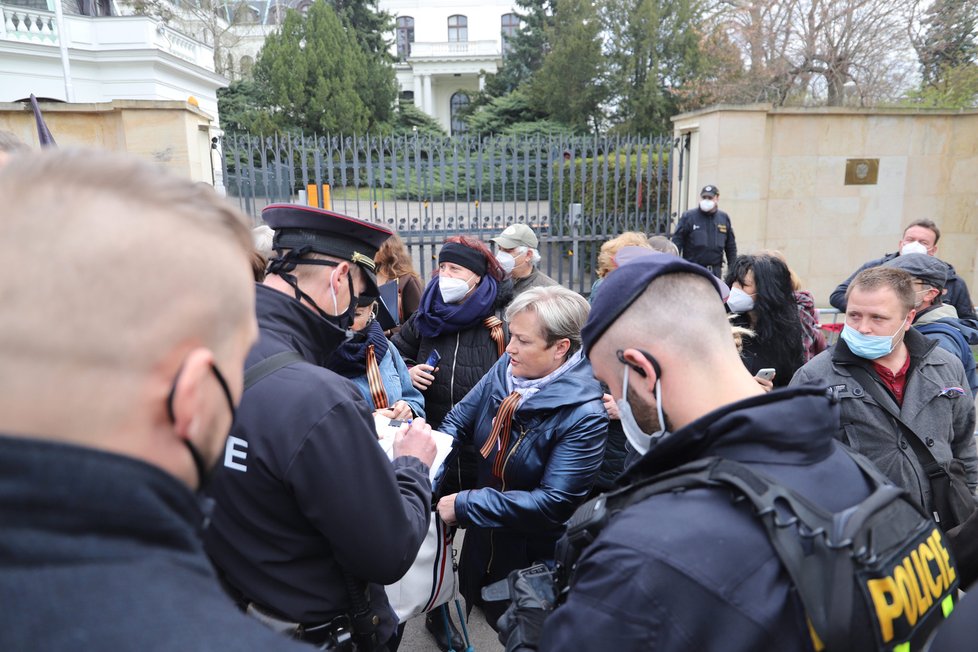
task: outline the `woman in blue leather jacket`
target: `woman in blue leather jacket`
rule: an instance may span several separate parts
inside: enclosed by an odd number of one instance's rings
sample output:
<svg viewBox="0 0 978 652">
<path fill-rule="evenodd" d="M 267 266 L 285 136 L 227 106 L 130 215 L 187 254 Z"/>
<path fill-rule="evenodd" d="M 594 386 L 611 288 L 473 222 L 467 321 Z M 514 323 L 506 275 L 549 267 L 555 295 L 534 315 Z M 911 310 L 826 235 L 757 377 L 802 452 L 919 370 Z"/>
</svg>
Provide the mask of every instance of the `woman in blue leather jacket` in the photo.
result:
<svg viewBox="0 0 978 652">
<path fill-rule="evenodd" d="M 477 488 L 445 496 L 438 501 L 438 512 L 447 524 L 466 528 L 460 564 L 460 588 L 468 606 L 479 604 L 493 627 L 508 603 L 482 601 L 481 588 L 537 561 L 553 563 L 554 546 L 563 529 L 563 523 L 587 496 L 602 463 L 609 417 L 602 403 L 602 390 L 582 352 L 580 331 L 588 315 L 588 302 L 579 295 L 560 286 L 533 288 L 518 296 L 506 311 L 511 336 L 505 354 L 443 421 L 440 429 L 460 443 L 471 442 L 479 452 Z"/>
</svg>

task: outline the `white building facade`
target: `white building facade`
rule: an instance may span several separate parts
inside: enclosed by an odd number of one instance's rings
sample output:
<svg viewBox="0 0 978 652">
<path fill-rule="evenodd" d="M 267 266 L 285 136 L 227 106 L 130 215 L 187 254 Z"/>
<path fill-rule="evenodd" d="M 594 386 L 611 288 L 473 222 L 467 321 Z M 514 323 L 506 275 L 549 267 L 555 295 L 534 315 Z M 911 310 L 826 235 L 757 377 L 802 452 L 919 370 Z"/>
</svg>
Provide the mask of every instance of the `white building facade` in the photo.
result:
<svg viewBox="0 0 978 652">
<path fill-rule="evenodd" d="M 483 88 L 485 74 L 495 73 L 502 62 L 507 38 L 515 33 L 520 24 L 513 2 L 505 0 L 486 0 L 480 3 L 449 0 L 381 0 L 380 8 L 391 13 L 396 20 L 391 53 L 397 58 L 396 71 L 401 101 L 409 101 L 434 118 L 450 133 L 464 132 L 464 125 L 457 118 L 458 110 L 468 104 L 470 96 Z"/>
<path fill-rule="evenodd" d="M 507 38 L 515 33 L 519 26 L 519 18 L 512 0 L 486 0 L 480 3 L 457 0 L 379 0 L 379 8 L 394 16 L 395 30 L 386 36 L 391 43 L 390 53 L 396 58 L 395 71 L 402 102 L 410 102 L 437 120 L 446 131 L 457 134 L 465 128 L 457 118 L 457 112 L 484 84 L 484 75 L 497 72 L 505 52 Z M 228 74 L 235 77 L 248 74 L 267 35 L 277 29 L 288 8 L 305 13 L 313 0 L 247 0 L 247 14 L 241 6 L 236 10 L 233 31 L 235 36 L 227 66 Z"/>
<path fill-rule="evenodd" d="M 114 100 L 171 100 L 187 102 L 192 96 L 200 108 L 217 122 L 217 89 L 228 84 L 226 78 L 214 72 L 213 49 L 147 16 L 108 16 L 108 3 L 67 0 L 63 2 L 63 33 L 59 33 L 54 0 L 0 0 L 0 102 L 20 101 L 33 93 L 39 97 L 81 103 L 102 103 Z M 67 67 L 62 60 L 62 47 L 67 52 Z"/>
</svg>

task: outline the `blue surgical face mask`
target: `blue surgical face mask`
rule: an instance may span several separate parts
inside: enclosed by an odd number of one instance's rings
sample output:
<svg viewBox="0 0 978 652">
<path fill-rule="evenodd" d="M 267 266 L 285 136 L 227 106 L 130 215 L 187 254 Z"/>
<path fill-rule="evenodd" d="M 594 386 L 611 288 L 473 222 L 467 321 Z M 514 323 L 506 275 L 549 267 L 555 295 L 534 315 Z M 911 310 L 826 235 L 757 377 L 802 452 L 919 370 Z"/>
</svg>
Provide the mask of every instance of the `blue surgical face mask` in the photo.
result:
<svg viewBox="0 0 978 652">
<path fill-rule="evenodd" d="M 667 434 L 662 406 L 661 389 L 661 381 L 657 378 L 655 386 L 655 392 L 659 430 L 650 434 L 644 432 L 634 418 L 627 397 L 629 366 L 625 365 L 623 380 L 622 398 L 617 402 L 622 428 L 630 445 L 639 453 L 643 455 L 656 443 Z"/>
<path fill-rule="evenodd" d="M 890 336 L 880 335 L 865 335 L 845 323 L 841 336 L 848 346 L 851 352 L 859 357 L 870 360 L 875 360 L 885 356 L 892 352 L 894 345 L 893 339 L 904 329 L 905 319 L 897 331 Z"/>
</svg>

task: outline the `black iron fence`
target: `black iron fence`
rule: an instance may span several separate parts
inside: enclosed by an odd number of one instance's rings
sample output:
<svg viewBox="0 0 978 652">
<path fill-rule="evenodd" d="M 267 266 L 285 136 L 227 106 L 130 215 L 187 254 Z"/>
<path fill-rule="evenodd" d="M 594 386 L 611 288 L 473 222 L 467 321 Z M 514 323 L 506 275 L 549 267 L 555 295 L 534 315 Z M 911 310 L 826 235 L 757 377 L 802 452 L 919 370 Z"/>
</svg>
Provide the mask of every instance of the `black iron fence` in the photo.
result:
<svg viewBox="0 0 978 652">
<path fill-rule="evenodd" d="M 446 236 L 460 233 L 487 239 L 513 223 L 526 223 L 536 230 L 540 238 L 541 269 L 563 284 L 584 293 L 590 289 L 599 244 L 623 232 L 667 233 L 675 216 L 670 211 L 670 159 L 673 143 L 670 137 L 596 137 L 536 136 L 435 138 L 423 135 L 340 137 L 277 136 L 273 137 L 229 136 L 223 140 L 224 181 L 230 197 L 258 222 L 262 208 L 272 202 L 298 202 L 322 205 L 328 192 L 331 209 L 390 227 L 404 238 L 423 276 L 428 277 L 435 264 L 436 249 Z"/>
</svg>

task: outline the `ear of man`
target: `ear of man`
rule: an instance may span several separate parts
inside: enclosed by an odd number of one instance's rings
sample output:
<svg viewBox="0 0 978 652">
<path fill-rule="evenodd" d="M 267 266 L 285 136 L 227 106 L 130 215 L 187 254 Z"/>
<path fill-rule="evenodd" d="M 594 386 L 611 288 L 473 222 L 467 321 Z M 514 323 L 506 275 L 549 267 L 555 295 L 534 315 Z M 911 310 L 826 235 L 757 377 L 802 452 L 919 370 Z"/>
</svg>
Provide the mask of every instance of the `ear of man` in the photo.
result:
<svg viewBox="0 0 978 652">
<path fill-rule="evenodd" d="M 209 383 L 213 373 L 211 368 L 214 362 L 213 353 L 208 349 L 201 347 L 189 351 L 175 379 L 170 407 L 172 411 L 173 428 L 178 438 L 191 441 L 199 448 L 204 448 L 200 439 L 210 420 L 207 414 L 208 409 L 214 409 L 208 406 Z"/>
</svg>

